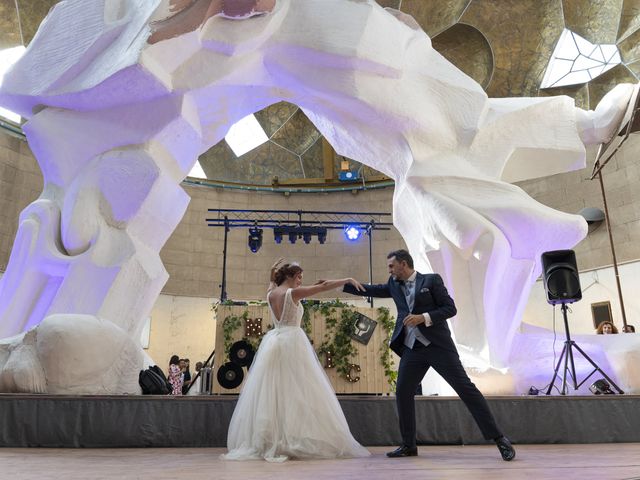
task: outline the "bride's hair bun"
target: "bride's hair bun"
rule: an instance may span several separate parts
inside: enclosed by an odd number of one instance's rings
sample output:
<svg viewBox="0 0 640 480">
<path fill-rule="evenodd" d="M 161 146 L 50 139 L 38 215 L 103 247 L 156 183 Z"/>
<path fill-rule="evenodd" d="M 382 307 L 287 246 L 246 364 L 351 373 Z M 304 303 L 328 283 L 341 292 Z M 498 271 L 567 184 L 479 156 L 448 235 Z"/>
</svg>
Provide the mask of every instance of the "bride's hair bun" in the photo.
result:
<svg viewBox="0 0 640 480">
<path fill-rule="evenodd" d="M 275 273 L 274 278 L 276 285 L 280 285 L 289 277 L 293 277 L 303 271 L 298 263 L 293 262 L 282 265 Z"/>
</svg>

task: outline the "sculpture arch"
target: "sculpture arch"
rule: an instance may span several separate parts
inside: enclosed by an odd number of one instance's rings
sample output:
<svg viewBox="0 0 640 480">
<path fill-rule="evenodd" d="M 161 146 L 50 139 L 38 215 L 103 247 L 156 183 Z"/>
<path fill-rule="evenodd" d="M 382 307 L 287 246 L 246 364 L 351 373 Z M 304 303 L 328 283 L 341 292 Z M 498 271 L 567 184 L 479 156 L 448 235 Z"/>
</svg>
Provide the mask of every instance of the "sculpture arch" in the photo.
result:
<svg viewBox="0 0 640 480">
<path fill-rule="evenodd" d="M 47 346 L 83 322 L 84 344 L 111 344 L 114 352 L 138 352 L 113 360 L 141 366 L 142 354 L 134 342 L 167 277 L 158 252 L 183 215 L 189 199 L 179 185 L 201 153 L 222 139 L 230 125 L 245 116 L 280 100 L 298 104 L 338 153 L 365 163 L 395 179 L 394 222 L 415 257 L 417 269 L 441 272 L 459 307 L 453 330 L 457 340 L 485 368 L 507 368 L 512 354 L 510 347 L 543 251 L 573 247 L 587 232 L 583 218 L 546 208 L 503 179 L 507 171 L 510 182 L 584 167 L 584 128 L 569 97 L 489 100 L 480 86 L 434 51 L 426 34 L 405 14 L 380 7 L 372 0 L 303 0 L 256 1 L 251 9 L 234 14 L 206 10 L 205 23 L 191 31 L 193 19 L 181 25 L 170 13 L 169 0 L 120 0 L 117 4 L 103 0 L 65 0 L 53 8 L 23 58 L 7 76 L 0 90 L 0 103 L 30 118 L 24 129 L 45 177 L 45 188 L 40 198 L 24 210 L 7 272 L 0 282 L 0 337 L 13 337 L 0 341 L 0 391 L 47 391 L 51 393 L 125 393 L 136 389 L 131 378 L 98 384 L 41 370 L 42 365 L 60 365 L 59 353 Z M 28 365 L 38 373 L 21 378 L 17 365 Z M 60 135 L 59 125 L 73 126 L 74 139 Z M 102 321 L 111 323 L 113 334 L 102 334 Z M 80 22 L 94 29 L 73 29 Z M 36 339 L 27 344 L 24 331 Z"/>
</svg>

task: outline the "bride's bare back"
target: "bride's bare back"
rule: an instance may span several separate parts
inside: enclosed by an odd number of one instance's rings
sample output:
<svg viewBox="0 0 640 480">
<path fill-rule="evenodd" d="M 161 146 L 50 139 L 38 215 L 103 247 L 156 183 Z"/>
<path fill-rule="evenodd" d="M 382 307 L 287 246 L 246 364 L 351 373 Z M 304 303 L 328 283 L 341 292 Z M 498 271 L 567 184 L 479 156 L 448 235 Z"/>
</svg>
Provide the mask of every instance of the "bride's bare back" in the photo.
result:
<svg viewBox="0 0 640 480">
<path fill-rule="evenodd" d="M 271 308 L 276 320 L 282 321 L 282 315 L 284 312 L 287 293 L 288 288 L 284 286 L 281 286 L 270 291 L 267 295 L 267 302 Z M 298 305 L 298 302 L 292 302 L 296 305 Z"/>
</svg>

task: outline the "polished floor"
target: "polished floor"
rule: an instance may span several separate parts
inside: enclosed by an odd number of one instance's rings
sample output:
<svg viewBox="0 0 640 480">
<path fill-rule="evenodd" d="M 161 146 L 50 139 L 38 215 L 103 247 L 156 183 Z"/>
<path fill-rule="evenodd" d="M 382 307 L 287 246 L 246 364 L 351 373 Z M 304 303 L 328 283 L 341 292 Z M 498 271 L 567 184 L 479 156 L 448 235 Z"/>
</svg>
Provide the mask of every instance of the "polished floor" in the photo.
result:
<svg viewBox="0 0 640 480">
<path fill-rule="evenodd" d="M 87 480 L 100 479 L 151 479 L 155 480 L 174 479 L 235 479 L 287 480 L 292 479 L 346 479 L 353 480 L 386 479 L 465 479 L 482 480 L 487 479 L 584 480 L 597 479 L 640 480 L 640 444 L 521 445 L 517 446 L 518 457 L 512 462 L 503 462 L 494 446 L 430 446 L 420 447 L 418 458 L 388 459 L 384 454 L 389 447 L 371 447 L 371 458 L 361 459 L 313 461 L 289 461 L 282 464 L 272 464 L 262 461 L 237 462 L 223 461 L 218 456 L 226 450 L 213 448 L 83 449 L 22 449 L 8 448 L 0 449 L 0 480 L 44 479 Z"/>
</svg>

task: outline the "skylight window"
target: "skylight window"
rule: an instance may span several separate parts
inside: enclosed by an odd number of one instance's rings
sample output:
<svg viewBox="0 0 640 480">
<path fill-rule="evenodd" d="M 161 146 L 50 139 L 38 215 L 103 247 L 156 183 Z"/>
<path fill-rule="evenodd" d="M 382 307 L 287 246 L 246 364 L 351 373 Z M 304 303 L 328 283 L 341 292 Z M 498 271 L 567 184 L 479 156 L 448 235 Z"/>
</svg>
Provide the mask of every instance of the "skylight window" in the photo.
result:
<svg viewBox="0 0 640 480">
<path fill-rule="evenodd" d="M 233 151 L 237 157 L 239 157 L 268 141 L 268 137 L 253 114 L 250 114 L 233 125 L 229 130 L 225 138 L 226 142 Z"/>
<path fill-rule="evenodd" d="M 9 110 L 0 107 L 0 117 L 4 118 L 16 124 L 20 124 L 21 120 L 21 116 Z"/>
<path fill-rule="evenodd" d="M 8 48 L 9 49 L 0 50 L 0 85 L 2 85 L 4 76 L 6 72 L 13 64 L 17 62 L 27 49 L 23 46 Z M 21 116 L 11 111 L 0 107 L 0 116 L 14 123 L 19 124 L 21 120 Z"/>
<path fill-rule="evenodd" d="M 189 177 L 206 179 L 207 177 L 199 161 L 200 160 L 197 160 L 188 175 Z"/>
<path fill-rule="evenodd" d="M 620 53 L 615 45 L 595 45 L 586 40 L 568 29 L 564 29 L 554 51 L 542 81 L 541 88 L 548 88 L 586 83 L 601 75 L 612 68 L 621 63 Z"/>
</svg>

